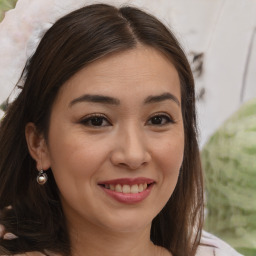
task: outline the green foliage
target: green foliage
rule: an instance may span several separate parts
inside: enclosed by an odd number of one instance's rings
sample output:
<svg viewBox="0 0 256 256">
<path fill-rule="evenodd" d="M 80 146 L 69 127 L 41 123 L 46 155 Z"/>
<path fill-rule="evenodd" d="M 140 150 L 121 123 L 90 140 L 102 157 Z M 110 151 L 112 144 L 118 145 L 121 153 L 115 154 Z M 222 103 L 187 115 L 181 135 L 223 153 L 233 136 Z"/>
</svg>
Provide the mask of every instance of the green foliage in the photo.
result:
<svg viewBox="0 0 256 256">
<path fill-rule="evenodd" d="M 246 256 L 256 256 L 256 249 L 244 248 L 237 248 L 237 250 L 241 253 Z"/>
<path fill-rule="evenodd" d="M 4 101 L 0 106 L 0 109 L 4 111 L 6 111 L 8 106 L 8 100 Z"/>
<path fill-rule="evenodd" d="M 0 22 L 2 21 L 4 17 L 4 13 L 9 10 L 15 7 L 17 0 L 0 0 Z"/>
<path fill-rule="evenodd" d="M 246 104 L 228 120 L 223 125 L 210 139 L 202 151 L 202 162 L 205 173 L 207 206 L 206 229 L 225 240 L 239 251 L 247 256 L 256 256 L 256 99 Z"/>
</svg>

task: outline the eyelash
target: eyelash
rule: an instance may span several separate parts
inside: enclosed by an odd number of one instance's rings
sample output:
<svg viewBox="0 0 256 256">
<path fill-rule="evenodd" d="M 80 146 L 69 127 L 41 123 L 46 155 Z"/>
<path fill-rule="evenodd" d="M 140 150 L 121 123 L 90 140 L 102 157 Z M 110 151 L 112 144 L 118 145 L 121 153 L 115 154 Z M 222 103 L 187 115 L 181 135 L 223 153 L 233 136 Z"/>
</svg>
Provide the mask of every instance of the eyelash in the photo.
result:
<svg viewBox="0 0 256 256">
<path fill-rule="evenodd" d="M 97 127 L 104 127 L 110 125 L 111 125 L 110 121 L 107 119 L 105 115 L 101 114 L 92 114 L 88 116 L 87 116 L 83 119 L 82 119 L 80 123 L 81 123 L 86 126 Z M 104 122 L 104 121 L 108 123 L 107 125 L 94 125 L 91 123 L 94 119 L 95 122 L 98 118 L 99 119 L 98 122 L 99 120 Z"/>
<path fill-rule="evenodd" d="M 166 122 L 163 124 L 150 124 L 153 126 L 162 126 L 167 125 L 171 123 L 175 123 L 173 119 L 169 114 L 161 113 L 157 113 L 155 114 L 148 119 L 152 121 L 153 118 L 160 118 L 162 119 L 160 120 L 165 119 Z"/>
<path fill-rule="evenodd" d="M 101 114 L 92 114 L 88 116 L 87 116 L 79 122 L 82 124 L 86 126 L 95 127 L 99 127 L 111 126 L 111 122 L 107 119 L 105 115 Z M 150 120 L 152 123 L 152 119 L 155 118 L 160 118 L 158 121 L 160 120 L 161 122 L 164 118 L 165 119 L 165 123 L 163 124 L 155 124 L 151 123 L 150 125 L 155 126 L 162 126 L 167 125 L 171 123 L 175 123 L 173 119 L 170 115 L 162 113 L 157 113 L 150 117 L 146 123 L 148 123 Z M 99 125 L 92 124 L 92 120 L 93 121 L 99 122 Z M 103 122 L 107 122 L 107 124 L 103 125 L 102 124 Z"/>
</svg>

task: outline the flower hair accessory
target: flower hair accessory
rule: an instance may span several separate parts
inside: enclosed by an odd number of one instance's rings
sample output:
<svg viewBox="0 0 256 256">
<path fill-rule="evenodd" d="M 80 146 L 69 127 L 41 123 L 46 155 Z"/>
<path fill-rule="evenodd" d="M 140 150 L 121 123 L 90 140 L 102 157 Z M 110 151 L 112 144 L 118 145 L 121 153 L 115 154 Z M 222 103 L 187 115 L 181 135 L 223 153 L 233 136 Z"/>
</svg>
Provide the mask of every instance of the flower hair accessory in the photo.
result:
<svg viewBox="0 0 256 256">
<path fill-rule="evenodd" d="M 1 79 L 0 84 L 0 106 L 7 100 L 11 103 L 21 89 L 15 87 L 20 77 L 28 59 L 30 58 L 35 51 L 43 35 L 52 25 L 55 21 L 64 15 L 72 11 L 88 4 L 99 3 L 95 0 L 47 0 L 18 0 L 14 9 L 6 12 L 5 17 L 0 24 L 0 54 L 1 58 L 0 65 L 0 75 Z M 123 4 L 132 2 L 129 0 L 100 0 L 101 3 L 109 4 L 118 6 Z M 143 0 L 141 1 L 132 1 L 138 6 L 147 6 L 154 10 L 154 1 Z M 0 108 L 0 120 L 4 113 L 2 108 Z"/>
<path fill-rule="evenodd" d="M 36 0 L 38 1 L 30 0 L 19 0 L 17 3 L 15 8 L 5 13 L 5 17 L 0 24 L 0 54 L 1 58 L 0 67 L 0 75 L 1 79 L 0 84 L 1 91 L 0 96 L 0 106 L 8 98 L 9 102 L 13 100 L 19 91 L 19 89 L 14 88 L 18 81 L 28 59 L 34 52 L 46 30 L 48 30 L 57 19 L 66 14 L 92 1 L 80 0 Z M 3 110 L 0 114 L 0 119 L 3 114 Z"/>
</svg>

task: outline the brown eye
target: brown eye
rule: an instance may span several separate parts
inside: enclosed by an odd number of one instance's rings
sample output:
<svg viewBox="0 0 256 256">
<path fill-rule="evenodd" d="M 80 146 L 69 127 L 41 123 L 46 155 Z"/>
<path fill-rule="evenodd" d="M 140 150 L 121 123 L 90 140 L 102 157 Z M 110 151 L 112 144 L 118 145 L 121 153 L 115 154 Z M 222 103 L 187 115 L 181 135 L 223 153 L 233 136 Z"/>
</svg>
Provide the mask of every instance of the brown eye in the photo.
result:
<svg viewBox="0 0 256 256">
<path fill-rule="evenodd" d="M 156 115 L 150 118 L 148 122 L 151 125 L 161 125 L 159 126 L 164 125 L 170 123 L 174 123 L 174 122 L 171 117 L 170 117 L 167 115 L 159 114 L 161 115 Z"/>
<path fill-rule="evenodd" d="M 81 123 L 86 126 L 97 127 L 102 127 L 111 125 L 109 121 L 104 116 L 98 115 L 93 115 L 95 116 L 90 116 L 82 120 Z"/>
<path fill-rule="evenodd" d="M 151 121 L 152 124 L 157 125 L 162 124 L 163 119 L 162 116 L 156 116 L 152 118 Z"/>
<path fill-rule="evenodd" d="M 90 121 L 91 125 L 96 126 L 102 126 L 104 119 L 101 117 L 94 117 L 93 119 L 92 117 Z"/>
</svg>

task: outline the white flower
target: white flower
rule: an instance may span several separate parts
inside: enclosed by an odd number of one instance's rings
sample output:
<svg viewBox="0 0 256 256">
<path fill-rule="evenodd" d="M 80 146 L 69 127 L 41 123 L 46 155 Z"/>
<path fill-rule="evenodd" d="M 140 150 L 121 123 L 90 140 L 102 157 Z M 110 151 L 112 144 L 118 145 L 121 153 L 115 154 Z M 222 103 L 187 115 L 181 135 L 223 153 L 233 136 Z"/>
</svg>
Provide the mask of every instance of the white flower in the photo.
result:
<svg viewBox="0 0 256 256">
<path fill-rule="evenodd" d="M 6 12 L 4 20 L 0 24 L 0 54 L 1 58 L 0 63 L 0 78 L 1 76 L 0 85 L 1 90 L 0 97 L 0 104 L 8 98 L 14 87 L 17 83 L 24 68 L 27 60 L 34 52 L 40 40 L 43 33 L 59 18 L 75 9 L 93 1 L 77 0 L 19 0 L 17 3 L 15 8 L 7 12 Z"/>
</svg>

